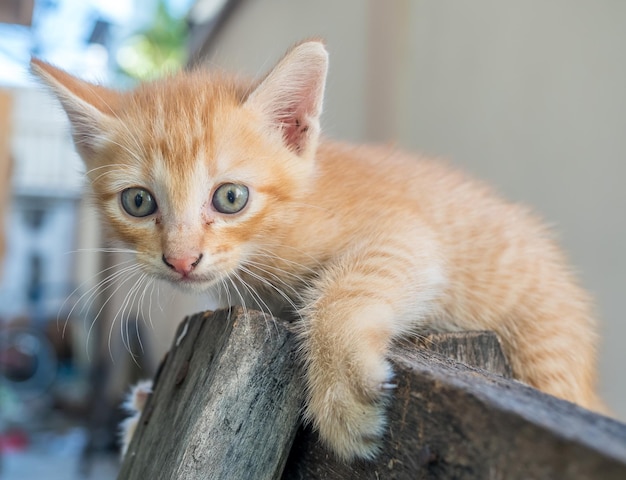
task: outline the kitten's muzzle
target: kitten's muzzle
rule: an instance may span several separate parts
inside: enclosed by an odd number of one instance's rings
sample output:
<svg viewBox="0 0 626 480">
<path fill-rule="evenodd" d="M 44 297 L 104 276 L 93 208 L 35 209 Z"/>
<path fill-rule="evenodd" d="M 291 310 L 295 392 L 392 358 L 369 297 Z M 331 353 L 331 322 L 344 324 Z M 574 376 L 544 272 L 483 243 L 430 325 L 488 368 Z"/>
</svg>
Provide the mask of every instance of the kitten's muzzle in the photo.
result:
<svg viewBox="0 0 626 480">
<path fill-rule="evenodd" d="M 194 270 L 200 262 L 203 257 L 202 252 L 197 256 L 189 256 L 181 258 L 167 257 L 163 254 L 162 257 L 163 262 L 171 269 L 184 276 L 186 276 Z"/>
</svg>

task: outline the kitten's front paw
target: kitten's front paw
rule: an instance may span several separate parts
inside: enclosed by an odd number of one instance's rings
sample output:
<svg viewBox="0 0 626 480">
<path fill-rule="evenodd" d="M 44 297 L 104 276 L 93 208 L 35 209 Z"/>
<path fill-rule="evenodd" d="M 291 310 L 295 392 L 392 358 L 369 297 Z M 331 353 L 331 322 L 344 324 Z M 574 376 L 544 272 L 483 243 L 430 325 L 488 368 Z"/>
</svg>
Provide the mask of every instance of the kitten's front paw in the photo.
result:
<svg viewBox="0 0 626 480">
<path fill-rule="evenodd" d="M 147 380 L 140 382 L 133 386 L 126 400 L 122 406 L 130 416 L 122 422 L 120 426 L 121 446 L 121 457 L 124 458 L 137 426 L 138 422 L 149 396 L 152 392 L 152 381 Z"/>
<path fill-rule="evenodd" d="M 339 457 L 347 461 L 357 458 L 372 459 L 379 453 L 382 436 L 386 427 L 385 402 L 389 391 L 396 387 L 390 381 L 393 376 L 388 364 L 384 361 L 377 375 L 368 375 L 367 379 L 359 381 L 349 375 L 328 384 L 322 376 L 309 373 L 309 396 L 305 412 L 305 419 L 311 422 L 319 434 L 321 440 Z"/>
</svg>

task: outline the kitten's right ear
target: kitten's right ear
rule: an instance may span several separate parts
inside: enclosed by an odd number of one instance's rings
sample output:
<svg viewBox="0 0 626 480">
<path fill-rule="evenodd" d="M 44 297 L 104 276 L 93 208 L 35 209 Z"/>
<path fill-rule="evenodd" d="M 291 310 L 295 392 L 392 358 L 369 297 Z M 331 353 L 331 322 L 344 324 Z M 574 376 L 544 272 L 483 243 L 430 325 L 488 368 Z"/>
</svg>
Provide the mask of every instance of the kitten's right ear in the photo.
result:
<svg viewBox="0 0 626 480">
<path fill-rule="evenodd" d="M 32 72 L 50 88 L 62 105 L 71 123 L 73 137 L 77 150 L 86 162 L 106 143 L 106 133 L 113 121 L 114 115 L 112 108 L 118 101 L 116 92 L 81 80 L 51 65 L 33 57 L 30 64 Z"/>
<path fill-rule="evenodd" d="M 322 41 L 307 41 L 292 48 L 272 70 L 246 100 L 246 104 L 261 112 L 271 127 L 280 131 L 286 146 L 299 155 L 311 154 L 316 148 L 320 130 L 320 118 L 328 64 L 328 55 Z"/>
</svg>

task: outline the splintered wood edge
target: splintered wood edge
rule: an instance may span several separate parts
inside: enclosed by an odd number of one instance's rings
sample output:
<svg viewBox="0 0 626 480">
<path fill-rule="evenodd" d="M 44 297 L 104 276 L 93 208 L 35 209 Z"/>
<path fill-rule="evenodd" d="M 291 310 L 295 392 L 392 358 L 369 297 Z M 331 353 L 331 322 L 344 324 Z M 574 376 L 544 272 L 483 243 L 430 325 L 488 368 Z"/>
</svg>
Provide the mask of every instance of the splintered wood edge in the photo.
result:
<svg viewBox="0 0 626 480">
<path fill-rule="evenodd" d="M 121 469 L 120 479 L 171 478 L 190 480 L 212 478 L 276 478 L 282 470 L 298 426 L 303 389 L 301 385 L 295 357 L 295 339 L 286 323 L 253 311 L 248 312 L 236 308 L 190 316 L 179 326 L 170 351 L 160 371 L 154 391 L 145 408 Z"/>
</svg>

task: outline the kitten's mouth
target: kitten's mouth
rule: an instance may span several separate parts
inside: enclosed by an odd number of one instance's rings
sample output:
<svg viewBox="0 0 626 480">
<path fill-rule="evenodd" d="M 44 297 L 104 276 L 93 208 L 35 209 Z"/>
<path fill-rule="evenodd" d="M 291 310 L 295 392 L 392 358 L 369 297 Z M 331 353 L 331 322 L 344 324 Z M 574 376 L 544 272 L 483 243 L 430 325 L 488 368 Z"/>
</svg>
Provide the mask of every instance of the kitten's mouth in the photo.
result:
<svg viewBox="0 0 626 480">
<path fill-rule="evenodd" d="M 185 284 L 187 283 L 191 284 L 196 283 L 201 283 L 212 280 L 212 277 L 207 278 L 206 276 L 202 276 L 191 274 L 185 274 L 183 275 L 179 275 L 177 279 L 175 281 Z"/>
<path fill-rule="evenodd" d="M 167 275 L 167 280 L 171 283 L 184 289 L 199 290 L 205 290 L 210 288 L 219 281 L 218 277 L 211 275 L 198 275 L 193 273 L 174 276 Z"/>
<path fill-rule="evenodd" d="M 189 275 L 182 275 L 178 280 L 179 282 L 186 283 L 193 283 L 199 280 L 196 278 L 194 278 Z"/>
</svg>

